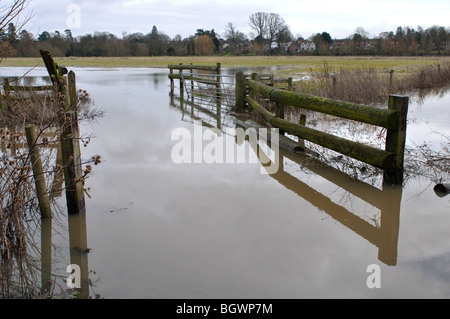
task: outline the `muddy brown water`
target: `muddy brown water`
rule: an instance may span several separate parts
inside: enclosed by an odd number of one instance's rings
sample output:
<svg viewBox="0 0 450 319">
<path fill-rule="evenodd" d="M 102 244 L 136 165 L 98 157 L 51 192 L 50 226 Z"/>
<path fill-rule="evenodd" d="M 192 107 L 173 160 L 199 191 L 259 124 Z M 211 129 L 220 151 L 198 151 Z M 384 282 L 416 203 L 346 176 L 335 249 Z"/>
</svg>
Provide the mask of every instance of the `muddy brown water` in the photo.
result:
<svg viewBox="0 0 450 319">
<path fill-rule="evenodd" d="M 176 164 L 170 156 L 175 143 L 170 137 L 177 128 L 194 133 L 193 115 L 214 126 L 216 119 L 214 114 L 193 110 L 186 104 L 181 111 L 179 99 L 171 99 L 167 69 L 94 69 L 76 68 L 77 87 L 88 91 L 97 106 L 105 110 L 105 115 L 96 122 L 82 126 L 82 133 L 96 135 L 82 151 L 83 159 L 99 153 L 103 159 L 87 182 L 92 199 L 87 198 L 85 233 L 90 250 L 80 262 L 95 285 L 88 289 L 91 296 L 97 294 L 106 298 L 450 298 L 450 197 L 438 197 L 433 190 L 438 176 L 409 177 L 403 187 L 393 188 L 353 181 L 333 168 L 316 165 L 303 156 L 281 152 L 281 169 L 274 175 L 262 174 L 261 163 Z M 450 94 L 428 96 L 422 100 L 411 98 L 407 139 L 407 145 L 414 146 L 425 142 L 439 151 L 443 136 L 450 136 Z M 58 223 L 54 223 L 52 273 L 67 278 L 66 268 L 71 263 L 66 220 L 63 215 Z M 2 76 L 21 75 L 22 68 L 2 68 Z M 223 111 L 222 125 L 233 119 Z M 31 75 L 46 75 L 43 69 L 35 69 Z M 441 177 L 448 180 L 448 172 Z"/>
</svg>

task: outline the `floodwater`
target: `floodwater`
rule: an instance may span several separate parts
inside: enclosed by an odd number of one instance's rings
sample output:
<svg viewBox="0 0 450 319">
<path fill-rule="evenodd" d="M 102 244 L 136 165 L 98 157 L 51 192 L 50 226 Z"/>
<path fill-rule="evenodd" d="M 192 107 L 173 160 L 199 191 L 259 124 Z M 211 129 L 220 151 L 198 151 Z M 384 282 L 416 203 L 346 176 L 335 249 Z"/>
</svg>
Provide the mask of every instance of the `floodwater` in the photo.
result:
<svg viewBox="0 0 450 319">
<path fill-rule="evenodd" d="M 193 118 L 202 118 L 207 124 L 218 125 L 213 112 L 208 113 L 181 103 L 177 96 L 171 98 L 167 69 L 93 69 L 75 68 L 78 88 L 87 90 L 96 105 L 106 113 L 95 122 L 81 126 L 83 136 L 94 135 L 87 147 L 82 149 L 82 156 L 87 159 L 96 154 L 102 155 L 102 163 L 94 167 L 93 174 L 86 182 L 91 198 L 86 197 L 86 219 L 71 236 L 78 236 L 80 231 L 91 252 L 82 254 L 81 263 L 93 284 L 88 288 L 91 298 L 97 294 L 104 298 L 362 298 L 450 298 L 450 196 L 439 198 L 432 189 L 440 176 L 412 177 L 406 180 L 404 187 L 391 188 L 354 181 L 331 167 L 316 164 L 307 157 L 283 151 L 276 155 L 280 168 L 274 175 L 265 174 L 260 162 L 228 163 L 175 163 L 171 151 L 179 141 L 172 138 L 173 131 L 195 132 L 196 127 Z M 421 101 L 411 98 L 407 143 L 411 147 L 426 142 L 438 151 L 442 136 L 450 136 L 450 94 L 428 96 Z M 52 273 L 67 277 L 66 267 L 74 261 L 69 255 L 67 217 L 61 216 L 59 223 L 54 223 Z M 1 76 L 20 75 L 22 69 L 3 68 Z M 220 123 L 224 126 L 234 119 L 223 108 Z M 43 69 L 35 69 L 31 75 L 46 75 Z M 248 142 L 240 146 L 252 152 Z M 223 134 L 220 138 L 235 140 L 231 136 Z M 192 159 L 197 149 L 192 145 Z"/>
</svg>

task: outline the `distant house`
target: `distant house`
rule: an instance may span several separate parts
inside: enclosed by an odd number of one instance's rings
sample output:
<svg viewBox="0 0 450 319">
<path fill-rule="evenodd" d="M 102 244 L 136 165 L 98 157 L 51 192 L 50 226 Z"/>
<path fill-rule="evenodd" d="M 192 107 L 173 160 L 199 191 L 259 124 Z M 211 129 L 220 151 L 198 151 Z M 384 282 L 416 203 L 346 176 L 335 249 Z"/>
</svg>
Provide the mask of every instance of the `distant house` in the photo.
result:
<svg viewBox="0 0 450 319">
<path fill-rule="evenodd" d="M 298 54 L 301 53 L 307 52 L 311 52 L 315 50 L 316 48 L 315 44 L 311 41 L 301 40 L 299 40 L 295 42 L 291 42 L 290 46 L 291 52 Z"/>
<path fill-rule="evenodd" d="M 287 52 L 290 47 L 292 43 L 293 42 L 285 42 L 278 44 L 277 42 L 273 42 L 270 44 L 270 48 L 271 50 L 280 49 L 280 51 L 282 51 Z M 265 50 L 268 51 L 268 46 L 267 47 L 266 45 Z"/>
<path fill-rule="evenodd" d="M 354 48 L 358 50 L 362 50 L 367 51 L 373 49 L 377 44 L 377 40 L 367 40 L 359 42 L 354 42 L 353 40 L 349 39 L 334 39 L 329 45 L 329 49 L 338 51 L 346 45 L 352 44 Z"/>
<path fill-rule="evenodd" d="M 448 41 L 442 41 L 440 47 L 441 50 L 449 50 L 450 48 L 450 42 Z"/>
<path fill-rule="evenodd" d="M 280 44 L 282 50 L 285 50 L 283 51 L 287 52 L 291 46 L 293 42 L 291 41 L 289 42 L 285 42 Z"/>
<path fill-rule="evenodd" d="M 338 50 L 344 45 L 346 40 L 342 39 L 336 39 L 332 41 L 329 46 L 330 50 Z"/>
</svg>

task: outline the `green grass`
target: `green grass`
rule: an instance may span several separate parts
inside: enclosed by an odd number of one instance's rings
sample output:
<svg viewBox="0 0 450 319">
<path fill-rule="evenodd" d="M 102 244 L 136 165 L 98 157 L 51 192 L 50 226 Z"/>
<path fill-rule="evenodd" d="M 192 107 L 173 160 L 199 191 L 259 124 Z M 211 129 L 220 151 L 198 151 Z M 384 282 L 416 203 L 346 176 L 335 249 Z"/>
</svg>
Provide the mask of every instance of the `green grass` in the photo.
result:
<svg viewBox="0 0 450 319">
<path fill-rule="evenodd" d="M 283 73 L 288 72 L 292 74 L 319 70 L 323 68 L 325 61 L 327 65 L 333 69 L 354 69 L 364 67 L 374 68 L 385 71 L 393 69 L 397 72 L 411 72 L 423 66 L 436 64 L 450 62 L 450 57 L 300 57 L 294 56 L 246 56 L 242 57 L 226 56 L 211 56 L 209 57 L 108 57 L 91 58 L 71 57 L 67 58 L 59 57 L 55 57 L 56 62 L 67 67 L 91 67 L 120 68 L 134 67 L 141 68 L 145 67 L 152 68 L 166 68 L 170 64 L 189 63 L 205 65 L 214 65 L 218 62 L 222 63 L 222 67 L 262 67 L 277 66 L 282 67 L 276 73 Z M 27 67 L 44 66 L 41 58 L 6 58 L 1 62 L 0 66 L 21 67 Z"/>
</svg>

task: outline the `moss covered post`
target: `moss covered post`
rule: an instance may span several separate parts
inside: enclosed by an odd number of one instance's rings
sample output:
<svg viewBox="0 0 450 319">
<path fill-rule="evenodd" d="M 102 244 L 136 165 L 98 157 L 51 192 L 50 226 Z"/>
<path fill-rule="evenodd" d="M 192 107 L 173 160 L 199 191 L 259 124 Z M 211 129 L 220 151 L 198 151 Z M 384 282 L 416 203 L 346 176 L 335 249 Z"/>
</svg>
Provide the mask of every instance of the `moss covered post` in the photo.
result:
<svg viewBox="0 0 450 319">
<path fill-rule="evenodd" d="M 406 139 L 407 114 L 408 112 L 409 99 L 407 96 L 391 95 L 390 94 L 389 99 L 388 109 L 398 111 L 399 113 L 399 122 L 398 129 L 387 129 L 386 144 L 385 150 L 395 154 L 395 166 L 385 171 L 385 183 L 398 185 L 403 183 L 403 173 L 404 155 Z"/>
<path fill-rule="evenodd" d="M 172 69 L 169 65 L 170 72 L 169 79 L 170 79 L 171 95 L 175 94 L 174 93 L 174 79 L 170 76 L 173 75 L 173 67 Z"/>
<path fill-rule="evenodd" d="M 241 111 L 245 109 L 246 103 L 245 101 L 246 97 L 246 78 L 243 72 L 242 71 L 238 71 L 235 76 L 235 110 L 237 111 Z"/>
<path fill-rule="evenodd" d="M 25 132 L 28 146 L 30 151 L 29 151 L 32 167 L 39 207 L 41 214 L 42 218 L 51 218 L 51 210 L 43 168 L 39 150 L 37 144 L 37 140 L 36 127 L 33 125 L 25 125 Z"/>
<path fill-rule="evenodd" d="M 76 92 L 75 73 L 71 72 L 67 77 L 63 75 L 68 73 L 67 69 L 56 64 L 53 59 L 50 53 L 46 51 L 41 51 L 41 55 L 43 59 L 49 74 L 60 96 L 60 101 L 65 111 L 63 121 L 62 119 L 63 130 L 60 136 L 61 153 L 64 170 L 64 176 L 66 191 L 66 200 L 69 214 L 78 214 L 85 211 L 85 203 L 82 172 L 81 157 L 81 153 L 79 141 L 78 112 L 76 108 Z"/>
<path fill-rule="evenodd" d="M 182 75 L 183 71 L 183 69 L 181 68 L 179 69 L 180 79 L 179 81 L 180 85 L 180 97 L 183 98 L 184 96 L 184 83 Z M 178 64 L 181 66 L 184 64 L 182 63 Z"/>
<path fill-rule="evenodd" d="M 220 99 L 221 95 L 220 93 L 221 89 L 221 63 L 217 63 L 216 66 L 216 75 L 217 73 L 216 82 L 216 98 L 219 99 Z"/>
</svg>

